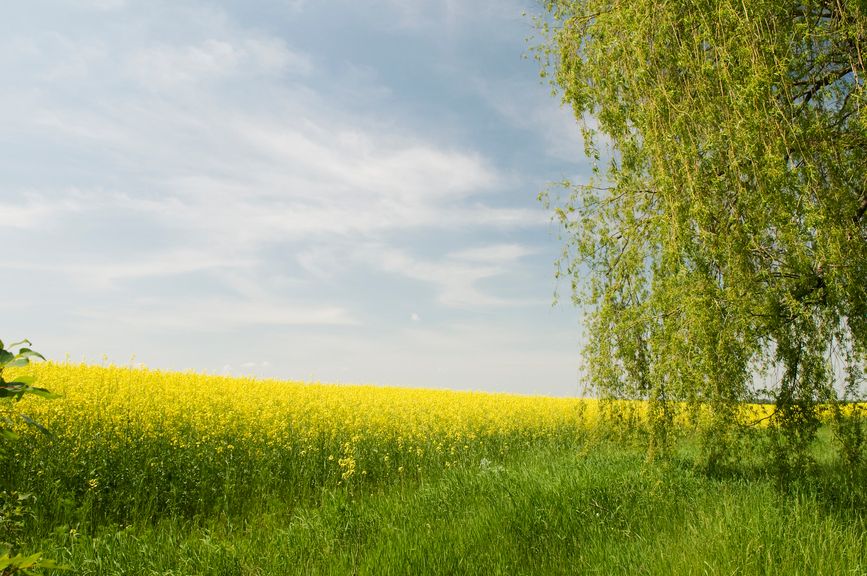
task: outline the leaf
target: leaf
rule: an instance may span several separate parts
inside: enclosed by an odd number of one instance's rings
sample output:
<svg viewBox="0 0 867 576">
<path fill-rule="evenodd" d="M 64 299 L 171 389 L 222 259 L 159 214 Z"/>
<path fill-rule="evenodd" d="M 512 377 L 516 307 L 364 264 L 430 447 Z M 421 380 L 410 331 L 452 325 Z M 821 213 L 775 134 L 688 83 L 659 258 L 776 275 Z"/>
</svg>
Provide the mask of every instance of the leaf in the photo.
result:
<svg viewBox="0 0 867 576">
<path fill-rule="evenodd" d="M 0 398 L 6 398 L 19 396 L 23 394 L 25 387 L 14 383 L 6 383 L 0 386 Z"/>
<path fill-rule="evenodd" d="M 32 344 L 29 340 L 25 339 L 21 340 L 12 344 L 8 347 L 10 349 L 23 344 L 28 344 L 26 345 L 31 346 Z"/>
<path fill-rule="evenodd" d="M 14 357 L 13 360 L 6 363 L 6 367 L 22 367 L 27 366 L 30 362 L 27 357 Z"/>
<path fill-rule="evenodd" d="M 54 570 L 67 571 L 71 569 L 68 565 L 58 564 L 55 560 L 49 559 L 41 559 L 38 564 L 33 567 L 36 568 L 49 568 Z"/>
<path fill-rule="evenodd" d="M 13 354 L 4 349 L 0 349 L 0 366 L 5 366 L 15 358 Z"/>
<path fill-rule="evenodd" d="M 46 389 L 36 387 L 26 386 L 22 392 L 33 394 L 42 398 L 49 399 L 55 399 L 60 397 L 60 394 L 53 393 Z"/>
<path fill-rule="evenodd" d="M 29 348 L 21 348 L 17 353 L 16 357 L 37 357 L 43 360 L 46 358 L 41 354 Z"/>
<path fill-rule="evenodd" d="M 18 435 L 10 430 L 6 429 L 0 429 L 0 437 L 11 441 L 16 440 L 20 437 Z"/>
<path fill-rule="evenodd" d="M 48 429 L 41 424 L 37 422 L 30 417 L 22 413 L 21 417 L 27 424 L 32 426 L 36 428 L 41 432 L 46 435 L 53 438 L 54 436 Z"/>
<path fill-rule="evenodd" d="M 23 385 L 28 386 L 32 385 L 36 380 L 35 376 L 29 375 L 16 376 L 14 381 L 8 383 L 11 384 L 19 384 Z"/>
<path fill-rule="evenodd" d="M 11 565 L 20 570 L 24 570 L 32 568 L 40 567 L 42 552 L 38 552 L 26 557 L 20 554 L 10 558 Z"/>
</svg>

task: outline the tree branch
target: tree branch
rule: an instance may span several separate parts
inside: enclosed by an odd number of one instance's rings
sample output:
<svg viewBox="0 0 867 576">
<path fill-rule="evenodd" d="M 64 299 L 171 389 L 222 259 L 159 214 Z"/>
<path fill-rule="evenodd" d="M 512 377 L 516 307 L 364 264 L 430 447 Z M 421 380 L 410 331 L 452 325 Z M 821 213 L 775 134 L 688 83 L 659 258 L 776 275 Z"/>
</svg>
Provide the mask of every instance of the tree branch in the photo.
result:
<svg viewBox="0 0 867 576">
<path fill-rule="evenodd" d="M 796 83 L 796 85 L 810 85 L 809 89 L 795 98 L 795 100 L 801 100 L 799 107 L 795 115 L 797 116 L 804 111 L 809 103 L 820 90 L 839 81 L 853 72 L 850 66 L 839 70 L 834 70 L 823 77 L 815 80 Z"/>
<path fill-rule="evenodd" d="M 862 193 L 860 201 L 860 204 L 858 209 L 853 217 L 853 222 L 858 225 L 866 212 L 867 214 L 867 194 Z"/>
</svg>

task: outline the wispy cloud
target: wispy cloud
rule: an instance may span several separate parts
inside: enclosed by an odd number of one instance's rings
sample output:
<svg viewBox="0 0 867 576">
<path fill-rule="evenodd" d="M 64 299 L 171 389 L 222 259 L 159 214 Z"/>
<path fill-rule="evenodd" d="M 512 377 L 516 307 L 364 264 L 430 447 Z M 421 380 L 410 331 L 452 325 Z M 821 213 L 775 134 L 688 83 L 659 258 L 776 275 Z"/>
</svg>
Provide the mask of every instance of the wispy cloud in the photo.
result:
<svg viewBox="0 0 867 576">
<path fill-rule="evenodd" d="M 291 51 L 282 40 L 272 37 L 254 38 L 237 40 L 209 39 L 197 44 L 181 46 L 160 45 L 138 49 L 130 55 L 125 66 L 128 74 L 145 88 L 166 91 L 176 90 L 194 84 L 211 81 L 223 81 L 262 74 L 272 75 L 283 74 L 306 74 L 312 71 L 312 62 L 307 55 Z"/>
<path fill-rule="evenodd" d="M 225 257 L 212 253 L 181 249 L 155 254 L 149 254 L 142 258 L 122 260 L 87 259 L 44 262 L 29 260 L 26 253 L 17 256 L 20 260 L 12 259 L 4 265 L 8 270 L 50 272 L 63 277 L 65 282 L 87 290 L 112 290 L 125 281 L 147 278 L 169 277 L 211 270 L 229 269 L 233 270 L 253 269 L 255 262 L 234 257 Z"/>
<path fill-rule="evenodd" d="M 81 8 L 102 11 L 111 11 L 120 9 L 126 6 L 126 0 L 67 0 L 73 5 Z"/>
<path fill-rule="evenodd" d="M 195 332 L 227 331 L 244 327 L 343 326 L 355 325 L 359 322 L 346 310 L 338 306 L 279 302 L 245 301 L 213 298 L 180 303 L 161 300 L 157 301 L 139 300 L 133 306 L 87 307 L 77 309 L 73 313 L 82 318 L 142 329 L 153 330 L 178 329 Z"/>
<path fill-rule="evenodd" d="M 532 249 L 516 245 L 492 245 L 453 252 L 437 260 L 428 260 L 415 257 L 402 250 L 381 246 L 370 246 L 364 254 L 370 262 L 384 271 L 434 285 L 437 291 L 437 300 L 441 305 L 452 308 L 480 309 L 494 307 L 516 307 L 539 304 L 539 299 L 529 300 L 502 297 L 480 287 L 481 281 L 506 275 L 515 272 L 521 258 L 534 253 Z"/>
<path fill-rule="evenodd" d="M 515 0 L 475 0 L 472 4 L 458 0 L 379 0 L 385 10 L 392 14 L 392 18 L 382 24 L 386 26 L 396 26 L 406 29 L 416 31 L 423 29 L 445 31 L 450 35 L 456 34 L 458 27 L 469 29 L 478 26 L 486 20 L 520 19 L 522 14 L 522 4 Z"/>
<path fill-rule="evenodd" d="M 546 146 L 546 154 L 557 158 L 573 161 L 583 155 L 583 142 L 579 125 L 569 107 L 564 105 L 556 106 L 548 88 L 539 82 L 535 85 L 512 78 L 502 78 L 494 80 L 476 78 L 472 83 L 475 90 L 504 120 L 517 129 L 538 135 Z M 529 68 L 528 73 L 535 72 Z"/>
</svg>

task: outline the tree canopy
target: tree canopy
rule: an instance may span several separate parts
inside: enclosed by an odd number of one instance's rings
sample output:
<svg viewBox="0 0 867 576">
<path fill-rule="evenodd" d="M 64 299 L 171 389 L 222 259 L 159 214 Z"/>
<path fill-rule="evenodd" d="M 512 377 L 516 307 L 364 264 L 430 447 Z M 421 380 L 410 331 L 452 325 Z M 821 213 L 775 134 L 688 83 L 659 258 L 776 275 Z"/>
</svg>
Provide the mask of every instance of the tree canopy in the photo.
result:
<svg viewBox="0 0 867 576">
<path fill-rule="evenodd" d="M 787 1 L 773 0 L 545 0 L 547 37 L 539 52 L 547 63 L 543 69 L 583 124 L 586 152 L 593 160 L 595 174 L 589 182 L 567 183 L 568 194 L 547 196 L 567 240 L 559 272 L 571 277 L 575 300 L 587 310 L 588 344 L 584 352 L 590 384 L 603 396 L 648 399 L 662 431 L 675 403 L 710 406 L 717 440 L 735 422 L 738 403 L 768 397 L 777 405 L 771 423 L 787 433 L 789 448 L 803 448 L 815 432 L 817 404 L 862 395 L 867 335 L 867 91 L 867 4 L 862 0 Z"/>
</svg>

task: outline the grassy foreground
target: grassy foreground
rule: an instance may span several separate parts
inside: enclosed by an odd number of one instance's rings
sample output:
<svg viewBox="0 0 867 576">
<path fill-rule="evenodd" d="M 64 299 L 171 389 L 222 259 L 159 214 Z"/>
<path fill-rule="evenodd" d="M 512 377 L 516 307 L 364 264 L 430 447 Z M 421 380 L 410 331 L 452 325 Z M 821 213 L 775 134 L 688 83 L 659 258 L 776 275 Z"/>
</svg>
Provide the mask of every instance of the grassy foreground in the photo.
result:
<svg viewBox="0 0 867 576">
<path fill-rule="evenodd" d="M 184 521 L 165 519 L 152 524 L 102 527 L 87 535 L 64 526 L 33 543 L 75 569 L 76 574 L 250 575 L 313 574 L 663 574 L 867 574 L 867 528 L 860 494 L 846 494 L 840 485 L 806 485 L 784 495 L 767 479 L 711 479 L 676 463 L 647 463 L 641 454 L 611 445 L 599 445 L 589 453 L 534 453 L 506 465 L 484 462 L 477 467 L 448 471 L 431 483 L 352 496 L 344 490 L 323 490 L 320 502 L 295 508 L 274 500 L 239 516 Z"/>
<path fill-rule="evenodd" d="M 763 445 L 743 446 L 743 465 L 715 478 L 701 472 L 685 442 L 677 454 L 649 462 L 644 452 L 600 434 L 597 405 L 588 401 L 350 386 L 307 385 L 112 368 L 45 364 L 34 368 L 39 384 L 63 395 L 59 400 L 20 403 L 55 433 L 51 439 L 23 427 L 18 440 L 0 445 L 0 543 L 10 543 L 16 551 L 39 551 L 84 575 L 510 574 L 867 574 L 867 474 L 864 467 L 844 467 L 827 435 L 816 448 L 816 464 L 782 488 L 757 462 Z"/>
</svg>

